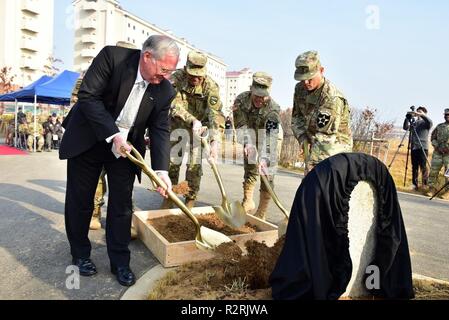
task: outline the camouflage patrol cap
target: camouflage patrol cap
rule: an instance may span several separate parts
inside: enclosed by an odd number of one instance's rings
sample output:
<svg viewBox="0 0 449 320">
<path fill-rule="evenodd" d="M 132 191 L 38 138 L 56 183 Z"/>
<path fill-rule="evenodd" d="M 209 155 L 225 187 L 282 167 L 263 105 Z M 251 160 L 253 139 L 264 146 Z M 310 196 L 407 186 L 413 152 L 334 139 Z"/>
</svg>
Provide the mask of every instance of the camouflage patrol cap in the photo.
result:
<svg viewBox="0 0 449 320">
<path fill-rule="evenodd" d="M 272 83 L 272 77 L 268 74 L 264 72 L 255 72 L 253 76 L 253 82 L 251 87 L 251 91 L 254 95 L 262 97 L 269 96 Z"/>
<path fill-rule="evenodd" d="M 449 114 L 449 108 L 446 108 L 444 111 L 445 116 L 446 115 Z"/>
<path fill-rule="evenodd" d="M 202 77 L 206 76 L 207 71 L 206 70 L 207 59 L 206 55 L 200 52 L 194 51 L 192 51 L 188 54 L 186 67 L 185 69 L 188 74 L 194 76 Z"/>
<path fill-rule="evenodd" d="M 321 65 L 318 52 L 316 51 L 308 51 L 299 55 L 295 63 L 296 69 L 294 77 L 296 81 L 300 81 L 309 80 L 316 76 L 320 69 Z"/>
</svg>

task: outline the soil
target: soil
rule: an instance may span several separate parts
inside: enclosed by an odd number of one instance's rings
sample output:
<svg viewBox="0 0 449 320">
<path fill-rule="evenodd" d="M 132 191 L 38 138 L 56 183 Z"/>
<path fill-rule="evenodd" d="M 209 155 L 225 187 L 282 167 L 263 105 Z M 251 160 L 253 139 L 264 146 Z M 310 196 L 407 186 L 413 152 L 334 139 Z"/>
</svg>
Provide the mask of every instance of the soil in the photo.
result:
<svg viewBox="0 0 449 320">
<path fill-rule="evenodd" d="M 285 239 L 283 236 L 273 247 L 269 248 L 263 243 L 252 241 L 246 242 L 247 255 L 242 255 L 242 252 L 237 252 L 232 244 L 226 244 L 217 248 L 218 255 L 210 260 L 186 264 L 169 273 L 162 279 L 148 296 L 149 300 L 189 300 L 193 299 L 202 300 L 272 300 L 271 289 L 268 281 L 283 247 Z M 449 300 L 449 285 L 444 283 L 438 283 L 427 280 L 414 279 L 415 300 Z M 356 300 L 378 300 L 379 298 L 368 296 Z M 350 298 L 341 298 L 341 300 L 354 300 Z"/>
<path fill-rule="evenodd" d="M 149 219 L 148 223 L 154 227 L 168 242 L 172 243 L 188 241 L 192 241 L 195 240 L 196 232 L 195 226 L 191 220 L 185 215 L 171 215 L 153 219 Z M 234 229 L 226 225 L 220 220 L 216 214 L 207 214 L 205 215 L 198 215 L 196 216 L 201 226 L 220 232 L 228 236 L 255 233 L 259 231 L 257 227 L 248 223 L 246 223 L 242 228 Z"/>
<path fill-rule="evenodd" d="M 224 299 L 229 300 L 264 300 L 271 299 L 271 290 L 269 286 L 268 279 L 282 250 L 285 238 L 281 238 L 272 248 L 268 247 L 263 243 L 248 241 L 245 245 L 248 253 L 244 255 L 235 251 L 232 245 L 223 245 L 217 248 L 218 255 L 210 260 L 186 264 L 175 271 L 171 272 L 164 277 L 148 297 L 153 300 L 170 300 L 187 299 L 210 300 Z"/>
<path fill-rule="evenodd" d="M 183 196 L 187 195 L 189 193 L 190 189 L 187 181 L 184 181 L 179 184 L 172 187 L 173 192 L 178 195 Z"/>
</svg>

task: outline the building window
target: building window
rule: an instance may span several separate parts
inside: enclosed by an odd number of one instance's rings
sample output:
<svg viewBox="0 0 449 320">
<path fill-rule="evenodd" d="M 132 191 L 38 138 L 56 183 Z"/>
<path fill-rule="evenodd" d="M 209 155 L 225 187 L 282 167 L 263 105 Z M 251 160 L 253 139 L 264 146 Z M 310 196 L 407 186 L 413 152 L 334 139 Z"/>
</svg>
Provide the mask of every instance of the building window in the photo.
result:
<svg viewBox="0 0 449 320">
<path fill-rule="evenodd" d="M 129 29 L 131 26 L 129 22 L 128 25 Z"/>
</svg>

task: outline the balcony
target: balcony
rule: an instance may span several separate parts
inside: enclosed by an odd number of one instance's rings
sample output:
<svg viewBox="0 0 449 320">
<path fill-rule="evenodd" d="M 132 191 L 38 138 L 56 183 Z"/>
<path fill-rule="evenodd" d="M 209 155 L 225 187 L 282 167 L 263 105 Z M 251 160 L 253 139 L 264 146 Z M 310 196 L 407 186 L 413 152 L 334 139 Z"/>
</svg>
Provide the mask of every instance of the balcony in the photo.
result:
<svg viewBox="0 0 449 320">
<path fill-rule="evenodd" d="M 85 29 L 96 29 L 97 27 L 97 21 L 92 19 L 88 19 L 88 20 L 83 21 L 81 25 L 82 28 Z"/>
<path fill-rule="evenodd" d="M 21 29 L 23 30 L 27 30 L 32 32 L 35 33 L 39 32 L 39 28 L 38 24 L 36 20 L 28 19 L 24 19 L 22 20 Z"/>
<path fill-rule="evenodd" d="M 95 2 L 85 2 L 87 3 L 83 4 L 82 9 L 86 11 L 96 11 L 97 9 L 97 3 Z"/>
<path fill-rule="evenodd" d="M 22 38 L 21 44 L 20 48 L 26 50 L 37 52 L 39 48 L 39 44 L 37 40 L 36 39 Z"/>
<path fill-rule="evenodd" d="M 33 0 L 22 0 L 21 7 L 22 11 L 27 11 L 33 14 L 38 14 L 40 13 L 39 6 L 37 2 Z"/>
<path fill-rule="evenodd" d="M 95 49 L 82 49 L 81 52 L 81 57 L 86 58 L 93 58 L 95 57 L 97 53 Z"/>
<path fill-rule="evenodd" d="M 22 56 L 22 68 L 33 70 L 38 70 L 39 68 L 35 60 L 30 56 Z"/>
<path fill-rule="evenodd" d="M 89 34 L 84 34 L 86 35 L 82 35 L 81 41 L 83 42 L 81 43 L 96 43 L 96 36 Z"/>
</svg>

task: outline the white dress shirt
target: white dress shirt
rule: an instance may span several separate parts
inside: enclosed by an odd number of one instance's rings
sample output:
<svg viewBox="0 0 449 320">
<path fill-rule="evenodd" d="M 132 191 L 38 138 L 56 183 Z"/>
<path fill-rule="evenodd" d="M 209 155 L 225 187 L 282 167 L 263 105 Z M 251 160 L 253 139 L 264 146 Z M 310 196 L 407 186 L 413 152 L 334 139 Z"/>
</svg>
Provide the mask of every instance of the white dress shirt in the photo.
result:
<svg viewBox="0 0 449 320">
<path fill-rule="evenodd" d="M 148 88 L 149 82 L 144 79 L 143 78 L 140 71 L 140 63 L 139 65 L 137 75 L 133 88 L 121 112 L 116 121 L 116 123 L 120 132 L 113 135 L 105 140 L 107 143 L 111 143 L 116 136 L 121 135 L 125 140 L 128 138 L 129 132 L 135 122 L 139 109 L 141 103 L 146 90 Z M 127 127 L 121 127 L 120 123 L 124 115 L 125 110 L 128 114 L 134 120 L 131 126 Z M 144 85 L 141 89 L 136 97 L 133 97 L 134 90 L 138 90 L 138 87 L 143 81 Z M 117 159 L 122 156 L 116 152 L 114 143 L 113 143 L 112 150 Z M 168 171 L 159 170 L 155 172 L 159 174 L 164 174 L 168 175 Z M 136 104 L 131 107 L 130 103 Z"/>
</svg>

